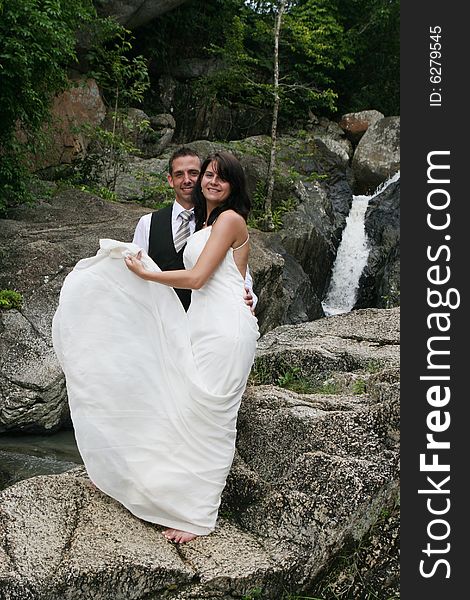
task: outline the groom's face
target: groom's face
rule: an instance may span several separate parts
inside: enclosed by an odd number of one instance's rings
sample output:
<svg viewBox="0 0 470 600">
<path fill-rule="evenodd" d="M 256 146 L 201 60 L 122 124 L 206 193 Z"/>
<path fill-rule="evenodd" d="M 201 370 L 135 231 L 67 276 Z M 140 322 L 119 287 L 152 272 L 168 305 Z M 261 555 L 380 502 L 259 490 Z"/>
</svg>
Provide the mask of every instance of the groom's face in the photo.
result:
<svg viewBox="0 0 470 600">
<path fill-rule="evenodd" d="M 200 161 L 198 157 L 192 156 L 182 156 L 174 159 L 172 165 L 172 173 L 167 175 L 169 184 L 174 190 L 177 201 L 184 207 L 192 207 L 191 195 L 200 171 Z"/>
</svg>

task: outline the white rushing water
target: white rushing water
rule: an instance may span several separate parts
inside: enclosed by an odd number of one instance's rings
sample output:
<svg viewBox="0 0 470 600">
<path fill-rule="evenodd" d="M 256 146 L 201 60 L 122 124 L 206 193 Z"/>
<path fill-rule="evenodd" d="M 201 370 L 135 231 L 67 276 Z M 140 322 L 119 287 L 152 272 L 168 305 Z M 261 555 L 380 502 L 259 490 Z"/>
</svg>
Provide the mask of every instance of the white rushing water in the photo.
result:
<svg viewBox="0 0 470 600">
<path fill-rule="evenodd" d="M 362 195 L 354 196 L 341 241 L 337 253 L 327 294 L 322 304 L 325 315 L 330 316 L 345 313 L 352 310 L 356 301 L 360 277 L 368 259 L 369 249 L 368 241 L 365 230 L 365 215 L 369 201 L 384 190 L 392 183 L 398 180 L 400 176 L 399 172 L 379 186 L 371 196 Z"/>
</svg>

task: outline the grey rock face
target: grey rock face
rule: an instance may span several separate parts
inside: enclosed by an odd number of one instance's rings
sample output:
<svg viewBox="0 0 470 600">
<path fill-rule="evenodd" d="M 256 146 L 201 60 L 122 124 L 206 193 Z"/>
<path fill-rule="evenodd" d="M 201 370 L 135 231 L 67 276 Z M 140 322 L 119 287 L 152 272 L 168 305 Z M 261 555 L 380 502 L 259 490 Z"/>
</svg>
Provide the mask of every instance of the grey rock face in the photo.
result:
<svg viewBox="0 0 470 600">
<path fill-rule="evenodd" d="M 115 192 L 120 200 L 139 201 L 149 197 L 154 193 L 155 185 L 158 184 L 165 189 L 167 188 L 166 178 L 166 174 L 168 170 L 168 160 L 165 158 L 156 158 L 148 159 L 132 157 L 126 166 L 126 170 L 118 175 L 115 187 Z M 147 210 L 143 212 L 150 212 L 149 208 Z"/>
<path fill-rule="evenodd" d="M 161 114 L 150 117 L 143 111 L 139 109 L 132 108 L 127 111 L 128 122 L 123 132 L 126 134 L 126 139 L 132 142 L 137 149 L 141 158 L 153 158 L 159 156 L 167 147 L 171 143 L 176 125 L 175 121 L 171 114 Z"/>
<path fill-rule="evenodd" d="M 318 575 L 352 543 L 367 537 L 383 510 L 394 503 L 398 490 L 398 456 L 399 400 L 398 365 L 399 311 L 395 310 L 362 310 L 312 323 L 278 328 L 262 338 L 255 368 L 274 378 L 279 364 L 300 365 L 305 376 L 328 372 L 365 378 L 365 390 L 360 395 L 344 392 L 300 394 L 270 384 L 247 388 L 239 414 L 236 457 L 224 492 L 216 532 L 176 548 L 161 536 L 160 527 L 141 521 L 128 513 L 122 506 L 91 486 L 82 467 L 61 475 L 36 477 L 14 485 L 0 494 L 0 593 L 5 600 L 86 600 L 169 598 L 173 600 L 242 598 L 258 587 L 266 600 L 278 600 L 284 592 L 306 593 L 319 582 Z M 397 581 L 397 561 L 392 559 L 388 565 L 369 557 L 368 571 L 380 570 L 380 582 Z M 374 362 L 374 371 L 367 368 Z"/>
<path fill-rule="evenodd" d="M 351 141 L 346 137 L 345 132 L 337 123 L 324 117 L 318 119 L 312 115 L 313 122 L 308 127 L 309 134 L 311 133 L 315 141 L 321 141 L 328 149 L 332 154 L 336 156 L 339 162 L 343 164 L 344 169 L 348 168 L 349 162 L 353 155 L 353 147 Z"/>
<path fill-rule="evenodd" d="M 352 163 L 355 181 L 355 193 L 363 194 L 372 192 L 382 183 L 399 171 L 400 167 L 400 117 L 386 117 L 377 121 L 369 127 L 361 139 L 355 151 Z"/>
<path fill-rule="evenodd" d="M 400 296 L 400 183 L 399 181 L 388 186 L 385 190 L 370 201 L 365 218 L 365 227 L 370 247 L 368 260 L 360 279 L 356 308 L 362 308 L 374 306 L 385 308 L 398 305 Z"/>
<path fill-rule="evenodd" d="M 93 0 L 100 15 L 105 16 L 112 16 L 120 23 L 128 28 L 133 29 L 144 24 L 184 3 L 187 0 Z"/>
<path fill-rule="evenodd" d="M 259 342 L 256 358 L 256 369 L 263 371 L 273 380 L 282 375 L 286 368 L 293 369 L 297 368 L 303 374 L 320 374 L 337 371 L 352 371 L 370 368 L 372 359 L 385 367 L 398 367 L 399 353 L 398 308 L 387 310 L 373 309 L 356 311 L 332 318 L 322 319 L 298 325 L 284 325 L 264 335 Z"/>
</svg>

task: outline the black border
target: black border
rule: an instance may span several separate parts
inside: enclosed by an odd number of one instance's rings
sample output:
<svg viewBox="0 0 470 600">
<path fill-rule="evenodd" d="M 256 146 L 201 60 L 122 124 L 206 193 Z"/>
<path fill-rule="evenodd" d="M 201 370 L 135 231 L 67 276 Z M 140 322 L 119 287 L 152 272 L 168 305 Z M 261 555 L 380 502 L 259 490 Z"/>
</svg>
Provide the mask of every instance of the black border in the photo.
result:
<svg viewBox="0 0 470 600">
<path fill-rule="evenodd" d="M 401 463 L 401 596 L 404 600 L 461 598 L 467 596 L 469 566 L 467 548 L 470 514 L 467 456 L 470 440 L 469 395 L 464 386 L 464 373 L 470 370 L 470 354 L 467 349 L 468 318 L 466 314 L 468 291 L 466 260 L 468 255 L 466 214 L 470 198 L 465 184 L 470 174 L 467 157 L 469 150 L 462 147 L 466 145 L 466 96 L 470 31 L 464 13 L 466 3 L 429 1 L 424 3 L 401 2 L 401 184 L 402 192 L 401 215 L 401 370 L 402 382 L 401 405 L 402 420 Z M 450 427 L 440 438 L 450 440 L 450 450 L 440 452 L 440 462 L 446 457 L 450 465 L 449 495 L 451 506 L 445 517 L 450 525 L 450 536 L 441 542 L 431 542 L 442 549 L 447 542 L 451 545 L 447 553 L 433 555 L 436 559 L 445 558 L 450 564 L 450 577 L 446 578 L 447 566 L 440 564 L 432 577 L 424 578 L 419 571 L 419 562 L 425 558 L 428 570 L 432 560 L 422 552 L 428 542 L 427 527 L 433 517 L 426 508 L 426 495 L 417 494 L 426 485 L 426 474 L 419 471 L 419 454 L 425 451 L 427 427 L 426 418 L 431 408 L 426 399 L 426 391 L 430 384 L 418 379 L 427 372 L 427 340 L 431 334 L 426 323 L 427 315 L 432 312 L 427 303 L 427 270 L 431 264 L 426 256 L 427 245 L 437 246 L 447 242 L 451 251 L 450 261 L 439 263 L 451 268 L 451 279 L 448 285 L 460 291 L 460 307 L 449 311 L 451 320 L 449 350 L 451 400 L 447 406 L 451 419 Z M 445 233 L 451 235 L 451 240 L 443 242 L 444 232 L 432 231 L 426 224 L 428 209 L 427 196 L 431 188 L 427 181 L 427 156 L 430 151 L 450 150 L 450 184 L 445 186 L 452 196 L 450 205 L 451 225 Z M 442 27 L 442 81 L 439 85 L 430 83 L 430 27 Z M 442 93 L 442 106 L 429 106 L 429 96 L 434 86 Z M 444 473 L 435 475 L 436 481 L 443 479 Z"/>
</svg>

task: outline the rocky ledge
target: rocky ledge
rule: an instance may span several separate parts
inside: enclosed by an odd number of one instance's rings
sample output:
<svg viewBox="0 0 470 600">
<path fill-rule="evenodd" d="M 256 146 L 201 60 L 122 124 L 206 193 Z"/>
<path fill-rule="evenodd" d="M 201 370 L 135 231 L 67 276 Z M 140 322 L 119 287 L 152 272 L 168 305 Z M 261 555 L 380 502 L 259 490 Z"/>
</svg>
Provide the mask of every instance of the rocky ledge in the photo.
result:
<svg viewBox="0 0 470 600">
<path fill-rule="evenodd" d="M 398 597 L 397 516 L 385 523 L 386 549 L 376 526 L 398 498 L 399 364 L 399 309 L 364 310 L 304 324 L 278 327 L 261 338 L 251 383 L 271 379 L 275 384 L 249 385 L 245 394 L 239 416 L 236 456 L 224 493 L 216 532 L 183 545 L 173 545 L 160 534 L 160 527 L 136 519 L 119 504 L 92 487 L 82 467 L 60 475 L 41 476 L 22 481 L 4 490 L 0 497 L 0 598 L 7 600 L 160 600 L 221 600 L 254 598 L 280 600 L 290 593 L 312 593 L 329 574 L 329 590 L 352 575 L 335 570 L 336 581 L 331 580 L 331 564 L 368 539 L 369 547 L 362 555 L 362 579 L 349 584 L 355 598 L 366 597 L 371 582 L 375 582 L 375 598 Z M 287 389 L 306 384 L 311 386 L 307 394 Z"/>
</svg>

